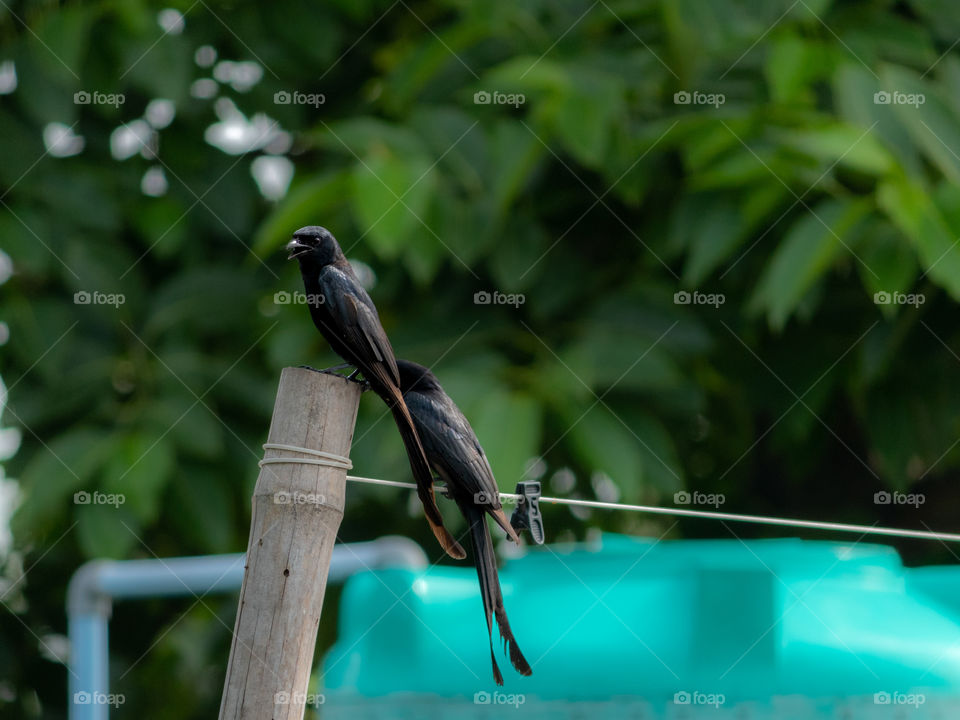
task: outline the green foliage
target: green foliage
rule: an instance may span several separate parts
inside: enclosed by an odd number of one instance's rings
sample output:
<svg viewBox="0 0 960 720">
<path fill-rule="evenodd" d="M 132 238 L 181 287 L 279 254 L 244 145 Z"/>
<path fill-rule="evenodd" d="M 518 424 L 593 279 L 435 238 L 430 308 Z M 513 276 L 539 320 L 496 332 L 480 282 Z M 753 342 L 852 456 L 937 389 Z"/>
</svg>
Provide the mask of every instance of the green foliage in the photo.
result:
<svg viewBox="0 0 960 720">
<path fill-rule="evenodd" d="M 275 303 L 275 292 L 302 290 L 296 267 L 280 251 L 294 229 L 323 223 L 376 278 L 371 291 L 398 354 L 431 365 L 476 427 L 503 490 L 542 473 L 546 492 L 595 498 L 611 478 L 621 501 L 669 504 L 682 487 L 726 494 L 727 510 L 918 526 L 916 510 L 872 505 L 873 492 L 885 487 L 927 492 L 924 521 L 944 528 L 958 466 L 960 339 L 951 320 L 960 291 L 960 59 L 954 43 L 960 27 L 950 2 L 667 0 L 553 3 L 530 2 L 175 4 L 186 15 L 184 32 L 164 32 L 156 22 L 163 4 L 110 1 L 64 5 L 15 2 L 0 15 L 1 59 L 14 61 L 19 87 L 0 99 L 0 241 L 17 272 L 0 290 L 10 335 L 0 369 L 11 391 L 4 424 L 22 429 L 22 448 L 5 466 L 23 490 L 5 575 L 36 562 L 9 603 L 22 621 L 0 629 L 0 674 L 16 688 L 15 701 L 0 692 L 0 715 L 61 717 L 64 670 L 36 656 L 36 635 L 62 631 L 65 579 L 83 560 L 237 552 L 247 541 L 249 500 L 282 366 L 335 364 L 302 305 Z M 118 614 L 112 636 L 114 686 L 143 717 L 202 717 L 215 713 L 234 601 L 228 597 L 195 607 L 146 603 Z M 342 540 L 409 534 L 439 556 L 419 511 L 398 491 L 351 487 Z M 363 397 L 353 451 L 357 474 L 409 479 L 402 447 L 377 398 Z M 261 114 L 292 135 L 232 156 L 205 141 L 206 133 L 228 113 L 227 98 L 252 122 Z M 174 101 L 176 116 L 150 149 L 120 161 L 111 156 L 111 138 L 158 97 Z M 192 90 L 214 71 L 194 59 L 207 44 L 224 60 L 257 62 L 264 77 L 245 90 L 221 80 L 216 101 Z M 578 517 L 558 508 L 546 510 L 549 537 L 583 536 L 589 527 L 635 532 L 638 518 L 617 512 Z M 264 199 L 251 175 L 254 158 L 288 156 L 296 169 L 289 189 L 278 202 Z M 70 158 L 44 152 L 43 130 L 52 121 L 68 126 L 86 145 Z M 77 91 L 125 94 L 120 105 L 73 103 Z M 169 187 L 157 198 L 140 191 L 150 168 L 163 170 Z M 122 305 L 74 304 L 81 291 L 124 295 Z M 123 504 L 75 504 L 77 492 L 123 494 Z M 318 104 L 274 103 L 277 92 L 324 95 Z M 482 291 L 523 296 L 513 304 L 475 304 Z M 875 304 L 883 293 L 923 296 L 923 304 Z M 727 531 L 690 521 L 676 531 L 690 536 Z M 950 560 L 927 545 L 917 558 Z"/>
</svg>

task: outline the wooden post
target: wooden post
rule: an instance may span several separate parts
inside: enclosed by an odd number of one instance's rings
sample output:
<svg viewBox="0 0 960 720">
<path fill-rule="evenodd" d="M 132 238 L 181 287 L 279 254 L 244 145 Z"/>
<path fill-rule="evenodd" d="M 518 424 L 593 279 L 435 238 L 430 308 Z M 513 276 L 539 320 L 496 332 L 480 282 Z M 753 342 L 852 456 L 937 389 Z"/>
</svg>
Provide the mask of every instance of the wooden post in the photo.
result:
<svg viewBox="0 0 960 720">
<path fill-rule="evenodd" d="M 316 639 L 332 550 L 343 513 L 347 469 L 316 464 L 276 463 L 262 465 L 254 493 L 251 525 L 244 576 L 219 717 L 223 720 L 301 720 L 304 715 Z M 300 368 L 285 368 L 282 372 L 267 443 L 305 448 L 348 457 L 362 388 L 345 379 Z M 314 455 L 269 448 L 264 456 L 318 459 Z"/>
</svg>

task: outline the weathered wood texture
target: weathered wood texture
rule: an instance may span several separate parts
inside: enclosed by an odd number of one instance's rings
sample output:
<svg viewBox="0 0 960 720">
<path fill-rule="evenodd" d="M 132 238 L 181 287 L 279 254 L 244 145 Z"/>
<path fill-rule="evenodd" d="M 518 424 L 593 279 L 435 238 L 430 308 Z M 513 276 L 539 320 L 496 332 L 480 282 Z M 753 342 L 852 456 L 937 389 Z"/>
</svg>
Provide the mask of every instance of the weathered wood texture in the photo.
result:
<svg viewBox="0 0 960 720">
<path fill-rule="evenodd" d="M 282 463 L 263 465 L 255 487 L 245 572 L 219 716 L 221 720 L 302 720 L 332 550 L 343 515 L 346 469 L 310 464 Z M 299 368 L 286 368 L 282 372 L 267 443 L 292 445 L 349 457 L 361 389 L 357 384 L 338 377 Z M 269 449 L 264 457 L 315 457 L 301 453 Z"/>
</svg>

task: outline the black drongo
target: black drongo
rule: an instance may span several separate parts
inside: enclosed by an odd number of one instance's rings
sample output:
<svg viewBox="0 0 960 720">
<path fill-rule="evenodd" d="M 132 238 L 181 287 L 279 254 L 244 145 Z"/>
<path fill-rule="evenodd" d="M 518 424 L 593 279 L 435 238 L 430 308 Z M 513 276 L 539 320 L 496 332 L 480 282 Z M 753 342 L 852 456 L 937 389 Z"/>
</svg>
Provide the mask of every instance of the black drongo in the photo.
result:
<svg viewBox="0 0 960 720">
<path fill-rule="evenodd" d="M 356 276 L 333 235 L 323 227 L 309 226 L 296 231 L 287 247 L 289 259 L 296 258 L 299 263 L 313 322 L 335 352 L 356 368 L 378 396 L 382 398 L 393 415 L 405 447 L 428 522 L 441 545 L 450 556 L 459 559 L 464 558 L 466 553 L 445 527 L 435 500 L 432 475 L 414 425 L 399 388 L 399 372 L 392 347 L 382 326 L 375 306 Z"/>
<path fill-rule="evenodd" d="M 423 366 L 402 359 L 397 361 L 400 378 L 400 387 L 431 467 L 446 484 L 449 492 L 470 525 L 474 556 L 487 623 L 494 677 L 498 685 L 503 685 L 503 680 L 493 652 L 491 618 L 495 617 L 505 648 L 509 646 L 510 661 L 521 675 L 532 675 L 532 670 L 520 650 L 510 627 L 504 607 L 491 534 L 485 517 L 488 513 L 516 543 L 518 538 L 502 509 L 497 485 L 488 461 L 470 424 L 451 398 L 447 395 L 432 372 Z"/>
</svg>

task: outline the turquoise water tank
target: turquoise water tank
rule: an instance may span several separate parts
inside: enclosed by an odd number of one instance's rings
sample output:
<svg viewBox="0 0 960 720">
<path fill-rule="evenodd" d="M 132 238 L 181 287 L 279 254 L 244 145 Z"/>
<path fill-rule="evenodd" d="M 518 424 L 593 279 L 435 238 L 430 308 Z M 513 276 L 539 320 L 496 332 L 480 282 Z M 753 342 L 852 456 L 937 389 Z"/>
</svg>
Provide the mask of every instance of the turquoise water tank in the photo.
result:
<svg viewBox="0 0 960 720">
<path fill-rule="evenodd" d="M 322 663 L 323 717 L 489 717 L 491 713 L 525 717 L 740 718 L 960 718 L 960 567 L 905 569 L 896 551 L 888 546 L 784 539 L 751 541 L 662 541 L 606 535 L 595 545 L 551 545 L 509 561 L 500 572 L 507 611 L 519 644 L 534 670 L 532 678 L 519 677 L 502 654 L 497 654 L 506 685 L 498 689 L 492 681 L 486 632 L 475 572 L 471 566 L 386 570 L 355 575 L 346 584 L 341 600 L 339 638 Z"/>
</svg>

